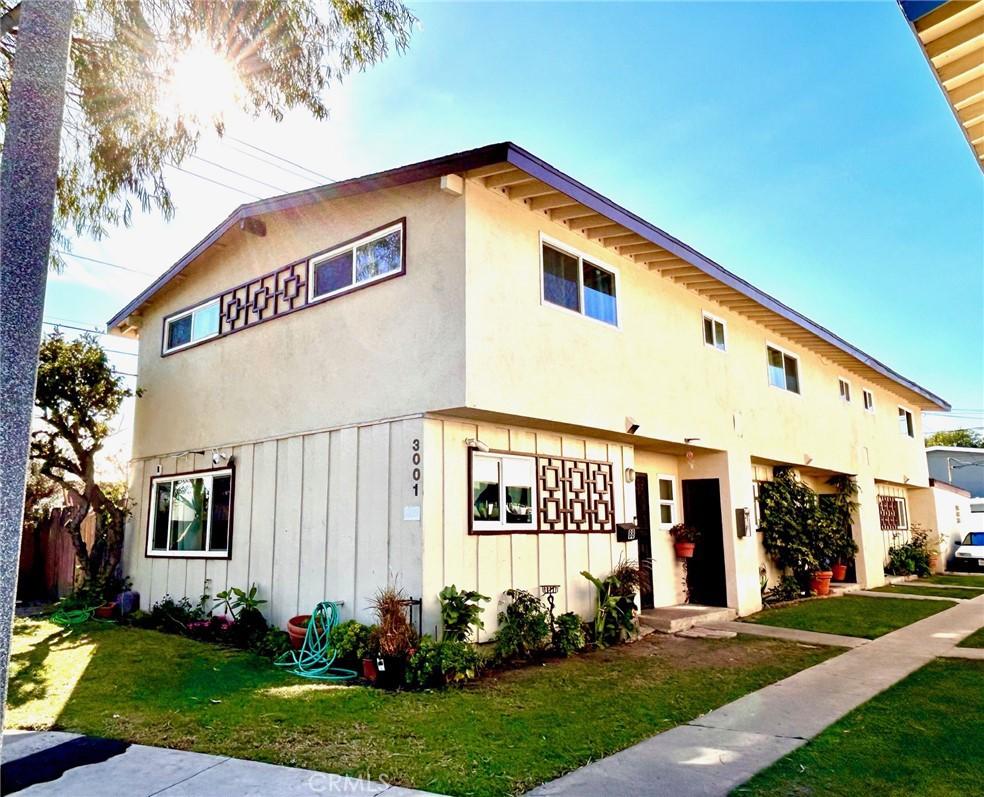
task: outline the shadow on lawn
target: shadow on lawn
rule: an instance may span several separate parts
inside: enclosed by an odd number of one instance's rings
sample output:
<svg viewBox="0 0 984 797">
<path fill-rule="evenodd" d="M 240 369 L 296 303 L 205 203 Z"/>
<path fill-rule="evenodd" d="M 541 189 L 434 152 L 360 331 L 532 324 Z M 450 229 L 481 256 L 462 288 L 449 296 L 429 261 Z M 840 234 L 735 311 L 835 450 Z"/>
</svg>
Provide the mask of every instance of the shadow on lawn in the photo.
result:
<svg viewBox="0 0 984 797">
<path fill-rule="evenodd" d="M 7 705 L 11 708 L 16 708 L 30 701 L 41 701 L 49 696 L 49 680 L 43 677 L 43 672 L 47 667 L 47 660 L 54 648 L 65 649 L 85 645 L 94 644 L 92 640 L 67 628 L 58 629 L 34 642 L 28 649 L 10 656 L 10 672 L 17 671 L 10 678 L 8 684 Z M 74 636 L 77 642 L 74 646 L 65 644 Z"/>
</svg>

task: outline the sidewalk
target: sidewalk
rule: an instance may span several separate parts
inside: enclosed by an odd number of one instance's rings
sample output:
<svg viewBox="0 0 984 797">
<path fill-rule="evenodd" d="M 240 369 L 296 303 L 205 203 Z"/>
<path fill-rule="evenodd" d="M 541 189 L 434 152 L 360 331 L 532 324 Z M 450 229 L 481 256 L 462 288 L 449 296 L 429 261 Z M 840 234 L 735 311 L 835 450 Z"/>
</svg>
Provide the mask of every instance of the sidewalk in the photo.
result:
<svg viewBox="0 0 984 797">
<path fill-rule="evenodd" d="M 590 796 L 604 794 L 686 797 L 721 797 L 825 729 L 850 711 L 939 656 L 947 656 L 960 640 L 984 625 L 984 596 L 965 602 L 869 642 L 744 697 L 703 716 L 541 786 L 528 793 L 534 797 L 553 795 Z"/>
<path fill-rule="evenodd" d="M 315 795 L 357 795 L 361 797 L 429 797 L 428 793 L 372 781 L 295 768 L 218 756 L 132 744 L 59 732 L 28 732 L 6 731 L 3 738 L 2 765 L 0 769 L 0 795 L 16 794 L 20 797 L 39 797 L 71 795 L 75 797 L 185 797 L 311 797 Z"/>
</svg>

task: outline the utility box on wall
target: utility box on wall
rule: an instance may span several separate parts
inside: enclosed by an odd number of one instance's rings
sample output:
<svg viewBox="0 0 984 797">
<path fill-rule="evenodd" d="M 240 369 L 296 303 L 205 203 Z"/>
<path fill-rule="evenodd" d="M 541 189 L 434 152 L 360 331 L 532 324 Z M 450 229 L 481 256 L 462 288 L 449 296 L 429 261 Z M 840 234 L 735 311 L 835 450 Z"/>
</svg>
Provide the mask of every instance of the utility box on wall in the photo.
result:
<svg viewBox="0 0 984 797">
<path fill-rule="evenodd" d="M 633 523 L 620 523 L 616 525 L 616 541 L 619 542 L 625 543 L 633 541 L 637 539 L 637 525 Z"/>
<path fill-rule="evenodd" d="M 737 508 L 735 511 L 735 523 L 738 538 L 744 538 L 750 534 L 749 509 L 747 508 Z"/>
</svg>

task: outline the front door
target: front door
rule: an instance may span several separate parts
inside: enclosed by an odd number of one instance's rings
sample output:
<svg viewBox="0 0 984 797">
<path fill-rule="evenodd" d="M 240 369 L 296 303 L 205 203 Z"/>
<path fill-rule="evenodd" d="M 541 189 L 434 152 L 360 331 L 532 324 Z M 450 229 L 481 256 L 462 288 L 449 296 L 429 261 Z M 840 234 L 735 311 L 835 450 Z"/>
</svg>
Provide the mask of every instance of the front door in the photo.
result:
<svg viewBox="0 0 984 797">
<path fill-rule="evenodd" d="M 687 580 L 690 603 L 714 606 L 727 606 L 725 566 L 719 479 L 691 479 L 682 481 L 685 523 L 701 532 L 693 556 L 688 562 Z"/>
<path fill-rule="evenodd" d="M 635 479 L 637 537 L 640 574 L 640 604 L 642 609 L 654 608 L 652 570 L 653 572 L 650 521 L 650 512 L 648 474 L 637 472 Z"/>
</svg>

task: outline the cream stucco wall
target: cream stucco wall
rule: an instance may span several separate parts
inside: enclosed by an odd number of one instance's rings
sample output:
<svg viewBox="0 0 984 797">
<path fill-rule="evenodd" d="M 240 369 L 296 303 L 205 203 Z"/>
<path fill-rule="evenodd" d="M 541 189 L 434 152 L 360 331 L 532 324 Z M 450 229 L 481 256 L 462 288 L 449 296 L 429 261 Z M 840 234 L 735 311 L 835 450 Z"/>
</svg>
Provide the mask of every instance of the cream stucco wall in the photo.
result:
<svg viewBox="0 0 984 797">
<path fill-rule="evenodd" d="M 919 411 L 904 399 L 838 367 L 800 346 L 623 257 L 471 180 L 466 185 L 467 284 L 467 402 L 470 407 L 621 432 L 627 415 L 639 421 L 641 437 L 680 442 L 698 437 L 700 447 L 747 451 L 760 458 L 852 474 L 868 467 L 882 479 L 928 484 Z M 620 327 L 614 327 L 541 302 L 539 234 L 543 233 L 579 250 L 618 274 Z M 768 385 L 765 349 L 767 340 L 799 356 L 802 390 L 798 395 Z M 727 321 L 727 352 L 703 345 L 701 312 L 705 310 Z M 915 438 L 899 434 L 897 415 L 899 403 L 914 411 Z M 846 405 L 839 399 L 838 376 L 851 381 L 853 402 Z M 864 388 L 874 393 L 876 413 L 866 413 L 861 406 Z"/>
<path fill-rule="evenodd" d="M 134 458 L 143 458 L 405 415 L 428 408 L 461 405 L 464 398 L 464 200 L 441 192 L 434 180 L 308 206 L 266 217 L 267 235 L 263 238 L 234 229 L 185 271 L 185 278 L 172 282 L 144 313 L 140 335 L 139 387 L 145 391 L 135 407 Z M 161 358 L 162 319 L 170 313 L 404 216 L 407 220 L 407 274 Z"/>
</svg>

